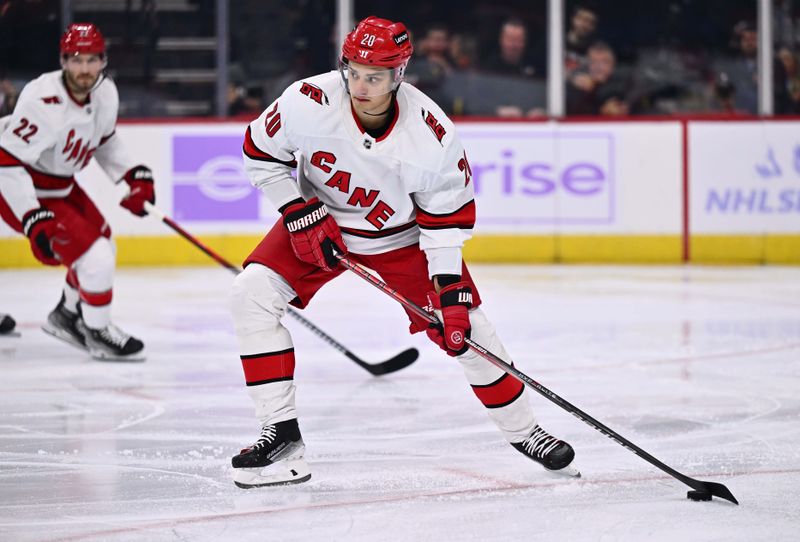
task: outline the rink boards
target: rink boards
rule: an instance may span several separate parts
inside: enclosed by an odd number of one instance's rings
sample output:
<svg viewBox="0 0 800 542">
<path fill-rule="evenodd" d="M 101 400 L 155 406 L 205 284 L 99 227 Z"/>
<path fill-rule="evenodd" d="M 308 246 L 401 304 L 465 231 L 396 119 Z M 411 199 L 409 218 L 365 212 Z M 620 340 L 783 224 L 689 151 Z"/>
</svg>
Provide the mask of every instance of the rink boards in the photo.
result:
<svg viewBox="0 0 800 542">
<path fill-rule="evenodd" d="M 476 236 L 466 245 L 465 254 L 470 261 L 496 262 L 739 263 L 800 263 L 800 120 L 656 120 L 609 122 L 461 122 L 457 125 L 471 168 L 477 203 Z M 123 123 L 117 130 L 137 160 L 152 167 L 156 178 L 158 207 L 232 261 L 239 263 L 279 216 L 245 178 L 241 157 L 244 122 L 186 123 Z M 207 258 L 152 217 L 140 220 L 116 205 L 125 189 L 113 186 L 94 162 L 77 177 L 104 212 L 116 236 L 120 265 L 207 264 Z M 35 265 L 25 240 L 0 223 L 0 268 Z"/>
</svg>

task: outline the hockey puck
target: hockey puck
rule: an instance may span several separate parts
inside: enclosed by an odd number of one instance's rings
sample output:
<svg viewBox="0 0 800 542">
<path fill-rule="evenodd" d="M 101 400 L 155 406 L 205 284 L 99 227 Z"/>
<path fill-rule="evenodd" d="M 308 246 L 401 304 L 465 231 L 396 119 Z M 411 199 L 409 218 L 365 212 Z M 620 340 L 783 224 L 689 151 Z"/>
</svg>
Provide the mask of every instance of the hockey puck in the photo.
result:
<svg viewBox="0 0 800 542">
<path fill-rule="evenodd" d="M 687 493 L 687 498 L 694 501 L 712 501 L 712 494 L 708 492 L 695 490 L 692 490 Z"/>
</svg>

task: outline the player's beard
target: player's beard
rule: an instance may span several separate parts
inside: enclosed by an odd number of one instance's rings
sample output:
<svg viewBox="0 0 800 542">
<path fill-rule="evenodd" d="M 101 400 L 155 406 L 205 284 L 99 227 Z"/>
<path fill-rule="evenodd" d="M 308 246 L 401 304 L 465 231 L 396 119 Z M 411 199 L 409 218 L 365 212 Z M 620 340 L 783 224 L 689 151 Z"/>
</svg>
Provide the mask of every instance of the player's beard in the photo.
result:
<svg viewBox="0 0 800 542">
<path fill-rule="evenodd" d="M 89 73 L 82 73 L 75 76 L 67 70 L 65 72 L 65 77 L 72 93 L 83 94 L 89 93 L 97 82 L 100 76 L 100 73 L 93 75 Z"/>
</svg>

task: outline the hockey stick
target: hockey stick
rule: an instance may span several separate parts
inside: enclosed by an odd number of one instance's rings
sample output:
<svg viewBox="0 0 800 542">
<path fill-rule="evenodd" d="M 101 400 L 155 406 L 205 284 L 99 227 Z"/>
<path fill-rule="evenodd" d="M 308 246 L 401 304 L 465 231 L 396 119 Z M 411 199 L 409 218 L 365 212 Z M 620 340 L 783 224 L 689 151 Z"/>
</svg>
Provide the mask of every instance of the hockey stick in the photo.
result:
<svg viewBox="0 0 800 542">
<path fill-rule="evenodd" d="M 695 490 L 688 492 L 687 497 L 693 500 L 711 500 L 713 495 L 738 505 L 738 502 L 726 486 L 719 483 L 698 480 L 685 475 L 670 467 L 589 415 L 523 373 L 477 343 L 468 338 L 465 340 L 470 349 L 502 370 L 536 391 L 552 402 L 653 465 Z M 356 274 L 412 311 L 432 324 L 441 325 L 438 318 L 388 286 L 361 266 L 352 262 L 347 258 L 337 254 L 340 264 Z"/>
<path fill-rule="evenodd" d="M 380 376 L 398 371 L 412 364 L 418 357 L 419 353 L 417 349 L 412 347 L 385 361 L 374 364 L 368 363 L 363 360 L 292 308 L 288 306 L 288 313 L 326 342 L 341 353 L 374 376 Z M 218 263 L 235 274 L 241 273 L 242 269 L 230 263 L 184 229 L 152 204 L 145 203 L 146 211 L 159 219 L 177 233 Z"/>
</svg>

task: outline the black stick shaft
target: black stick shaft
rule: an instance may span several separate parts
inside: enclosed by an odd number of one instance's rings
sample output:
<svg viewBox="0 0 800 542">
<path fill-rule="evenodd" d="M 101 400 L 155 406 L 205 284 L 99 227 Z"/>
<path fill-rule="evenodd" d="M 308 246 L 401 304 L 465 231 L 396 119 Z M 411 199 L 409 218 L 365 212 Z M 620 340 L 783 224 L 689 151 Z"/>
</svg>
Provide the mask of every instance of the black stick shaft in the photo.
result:
<svg viewBox="0 0 800 542">
<path fill-rule="evenodd" d="M 467 345 L 475 352 L 504 371 L 530 387 L 549 400 L 603 434 L 676 479 L 697 490 L 703 491 L 707 490 L 706 482 L 696 480 L 677 471 L 656 458 L 613 430 L 517 369 L 480 345 L 470 339 L 466 339 Z M 339 256 L 341 264 L 358 275 L 377 288 L 387 294 L 418 315 L 432 323 L 439 324 L 438 318 L 384 283 L 365 269 L 343 257 Z"/>
<path fill-rule="evenodd" d="M 155 216 L 181 236 L 218 263 L 235 274 L 241 273 L 242 269 L 232 264 L 187 231 L 171 218 L 165 215 L 156 207 L 148 203 L 145 209 Z M 289 306 L 288 313 L 334 348 L 359 365 L 371 372 L 375 370 L 374 366 L 365 362 L 336 340 Z M 407 365 L 397 365 L 393 362 L 387 367 L 385 372 L 391 372 Z"/>
</svg>

